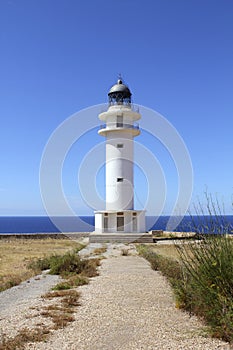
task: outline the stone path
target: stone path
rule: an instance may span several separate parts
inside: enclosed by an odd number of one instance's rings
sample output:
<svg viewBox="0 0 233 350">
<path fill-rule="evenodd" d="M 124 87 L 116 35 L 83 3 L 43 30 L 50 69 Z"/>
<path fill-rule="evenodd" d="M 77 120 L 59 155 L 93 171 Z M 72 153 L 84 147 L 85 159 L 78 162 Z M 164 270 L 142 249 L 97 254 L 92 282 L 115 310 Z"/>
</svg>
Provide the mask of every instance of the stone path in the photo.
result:
<svg viewBox="0 0 233 350">
<path fill-rule="evenodd" d="M 45 343 L 29 344 L 26 349 L 47 350 L 59 349 L 66 350 L 137 350 L 164 349 L 168 350 L 191 349 L 195 350 L 230 349 L 229 345 L 221 341 L 205 336 L 204 328 L 197 319 L 175 308 L 171 290 L 164 277 L 151 269 L 149 265 L 143 258 L 136 256 L 122 256 L 119 249 L 110 246 L 106 254 L 108 258 L 102 261 L 100 269 L 100 276 L 92 279 L 90 284 L 79 288 L 82 294 L 81 303 L 75 315 L 76 320 L 67 327 L 54 332 Z M 82 254 L 87 254 L 91 251 L 90 247 Z M 135 254 L 134 248 L 130 251 Z"/>
</svg>

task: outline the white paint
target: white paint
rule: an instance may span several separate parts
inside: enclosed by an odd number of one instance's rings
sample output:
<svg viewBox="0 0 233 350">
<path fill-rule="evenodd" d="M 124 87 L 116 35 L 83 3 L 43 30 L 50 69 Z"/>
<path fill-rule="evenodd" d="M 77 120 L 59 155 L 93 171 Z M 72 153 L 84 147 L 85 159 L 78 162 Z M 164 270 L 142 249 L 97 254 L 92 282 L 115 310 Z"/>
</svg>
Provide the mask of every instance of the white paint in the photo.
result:
<svg viewBox="0 0 233 350">
<path fill-rule="evenodd" d="M 134 149 L 133 138 L 141 133 L 138 128 L 137 130 L 134 125 L 134 121 L 140 119 L 140 114 L 134 111 L 127 106 L 110 106 L 108 111 L 100 114 L 98 117 L 106 122 L 106 127 L 100 130 L 99 134 L 106 137 L 106 210 L 132 210 L 134 206 L 134 194 L 133 171 L 133 157 Z M 123 144 L 123 148 L 117 148 L 117 144 Z M 123 125 L 119 124 L 119 116 L 122 121 Z M 120 177 L 123 181 L 119 182 Z"/>
<path fill-rule="evenodd" d="M 142 232 L 140 233 L 144 233 L 146 229 L 145 224 L 145 211 L 137 210 L 124 210 L 119 213 L 123 213 L 124 219 L 124 223 L 125 223 L 123 232 L 126 233 L 130 233 L 135 232 L 133 225 L 133 220 L 134 214 L 136 214 L 137 220 L 137 233 Z M 117 231 L 117 217 L 119 212 L 117 211 L 96 211 L 95 214 L 95 232 L 98 233 L 102 233 L 106 232 L 104 228 L 104 218 L 107 213 L 108 216 L 108 232 L 111 233 L 116 233 Z"/>
<path fill-rule="evenodd" d="M 95 233 L 102 233 L 107 232 L 112 233 L 120 233 L 145 232 L 145 211 L 141 210 L 134 210 L 134 138 L 140 134 L 140 130 L 135 123 L 142 116 L 129 105 L 114 105 L 109 107 L 107 111 L 99 115 L 99 119 L 106 124 L 98 131 L 99 135 L 106 137 L 106 211 L 95 211 Z M 124 216 L 124 226 L 123 231 L 117 231 L 117 216 Z M 103 219 L 108 216 L 108 221 Z M 104 223 L 108 222 L 108 228 Z M 120 143 L 121 147 L 117 147 Z"/>
</svg>

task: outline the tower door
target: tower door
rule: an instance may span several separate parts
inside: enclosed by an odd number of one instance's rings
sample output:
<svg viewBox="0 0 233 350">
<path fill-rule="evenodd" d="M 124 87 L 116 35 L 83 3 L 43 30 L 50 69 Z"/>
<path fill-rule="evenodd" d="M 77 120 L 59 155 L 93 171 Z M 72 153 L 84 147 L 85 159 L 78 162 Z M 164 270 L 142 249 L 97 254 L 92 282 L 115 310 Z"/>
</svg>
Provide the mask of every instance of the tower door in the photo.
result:
<svg viewBox="0 0 233 350">
<path fill-rule="evenodd" d="M 118 216 L 117 219 L 117 231 L 123 232 L 124 230 L 124 216 Z"/>
</svg>

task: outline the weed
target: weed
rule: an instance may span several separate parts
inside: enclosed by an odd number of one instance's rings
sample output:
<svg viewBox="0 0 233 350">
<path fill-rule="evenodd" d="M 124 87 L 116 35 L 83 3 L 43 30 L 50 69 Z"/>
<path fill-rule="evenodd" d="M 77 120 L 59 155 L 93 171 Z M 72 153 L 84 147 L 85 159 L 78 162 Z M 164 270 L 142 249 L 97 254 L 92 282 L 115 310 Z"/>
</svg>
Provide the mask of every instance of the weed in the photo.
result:
<svg viewBox="0 0 233 350">
<path fill-rule="evenodd" d="M 94 249 L 93 254 L 96 255 L 100 255 L 106 252 L 107 251 L 107 247 L 102 247 Z"/>
<path fill-rule="evenodd" d="M 210 328 L 213 336 L 217 337 L 229 342 L 233 342 L 233 244 L 233 240 L 223 235 L 217 235 L 210 237 L 206 237 L 201 241 L 192 241 L 177 245 L 177 250 L 180 258 L 179 261 L 160 255 L 152 250 L 154 249 L 141 244 L 138 248 L 139 253 L 149 261 L 153 269 L 161 271 L 168 279 L 174 291 L 177 307 L 187 310 L 190 314 L 194 313 L 202 318 Z"/>
<path fill-rule="evenodd" d="M 72 288 L 72 285 L 68 282 L 70 281 L 67 281 L 59 283 L 52 288 L 52 290 L 68 290 Z"/>
<path fill-rule="evenodd" d="M 54 290 L 41 297 L 48 299 L 58 299 L 59 303 L 53 304 L 46 307 L 41 310 L 40 315 L 52 319 L 53 325 L 46 328 L 43 324 L 38 324 L 37 328 L 31 329 L 26 328 L 22 330 L 13 338 L 6 339 L 4 336 L 0 345 L 0 350 L 4 350 L 23 349 L 26 343 L 30 342 L 43 341 L 52 329 L 57 329 L 65 327 L 70 322 L 74 321 L 73 312 L 74 314 L 75 307 L 79 306 L 79 292 L 71 288 L 89 283 L 88 277 L 93 277 L 98 275 L 97 268 L 100 264 L 100 259 L 81 260 L 76 251 L 68 252 L 63 255 L 53 255 L 49 257 L 41 258 L 30 263 L 29 267 L 35 271 L 43 269 L 50 269 L 50 273 L 58 274 L 67 279 L 54 287 Z"/>
<path fill-rule="evenodd" d="M 128 256 L 129 254 L 129 250 L 127 249 L 122 249 L 121 251 L 121 255 L 124 256 Z"/>
<path fill-rule="evenodd" d="M 24 328 L 13 338 L 10 338 L 6 339 L 5 337 L 1 337 L 3 338 L 0 344 L 0 350 L 7 350 L 24 349 L 26 343 L 31 342 L 39 342 L 45 340 L 45 339 L 49 332 L 49 330 L 43 327 L 38 327 L 34 329 Z"/>
<path fill-rule="evenodd" d="M 184 267 L 184 271 L 183 278 L 178 286 L 176 293 L 178 303 L 185 309 L 202 317 L 211 328 L 213 335 L 221 338 L 227 341 L 233 341 L 233 250 L 233 240 L 228 238 L 224 235 L 217 235 L 210 237 L 205 237 L 201 242 L 194 242 L 187 245 L 178 246 L 179 255 Z"/>
<path fill-rule="evenodd" d="M 17 285 L 23 281 L 28 279 L 43 270 L 48 268 L 47 257 L 56 254 L 63 254 L 71 249 L 80 250 L 83 246 L 80 244 L 67 239 L 56 239 L 52 238 L 40 239 L 17 239 L 3 240 L 1 241 L 0 252 L 1 259 L 0 274 L 0 292 L 13 286 Z M 36 267 L 36 259 L 40 259 Z M 27 268 L 29 264 L 33 268 Z"/>
<path fill-rule="evenodd" d="M 29 268 L 32 268 L 36 270 L 41 269 L 50 269 L 50 274 L 60 275 L 63 277 L 68 277 L 72 275 L 82 274 L 81 273 L 87 277 L 93 277 L 98 275 L 96 269 L 100 264 L 100 259 L 81 259 L 75 251 L 69 252 L 63 255 L 54 255 L 47 257 L 43 259 L 39 259 L 29 264 Z"/>
<path fill-rule="evenodd" d="M 89 281 L 87 277 L 79 274 L 80 275 L 76 275 L 69 277 L 68 282 L 72 287 L 76 287 L 90 283 L 89 282 Z"/>
</svg>

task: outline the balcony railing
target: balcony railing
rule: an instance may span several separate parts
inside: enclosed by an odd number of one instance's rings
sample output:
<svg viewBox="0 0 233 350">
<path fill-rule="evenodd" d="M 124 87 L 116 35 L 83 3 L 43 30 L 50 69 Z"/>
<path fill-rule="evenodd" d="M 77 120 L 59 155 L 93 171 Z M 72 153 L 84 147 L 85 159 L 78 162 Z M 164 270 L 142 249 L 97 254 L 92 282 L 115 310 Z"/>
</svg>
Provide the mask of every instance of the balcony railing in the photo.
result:
<svg viewBox="0 0 233 350">
<path fill-rule="evenodd" d="M 139 107 L 138 105 L 135 105 L 132 103 L 128 104 L 117 104 L 118 108 L 125 107 L 125 106 L 130 108 L 133 111 L 138 113 L 140 112 Z M 101 109 L 100 112 L 101 113 L 107 112 L 108 108 L 112 106 L 116 106 L 113 104 L 104 104 Z"/>
<path fill-rule="evenodd" d="M 132 124 L 126 123 L 119 123 L 115 122 L 117 123 L 109 123 L 100 125 L 100 129 L 113 129 L 117 128 L 130 129 L 134 129 L 139 130 L 139 124 L 137 123 Z"/>
</svg>

